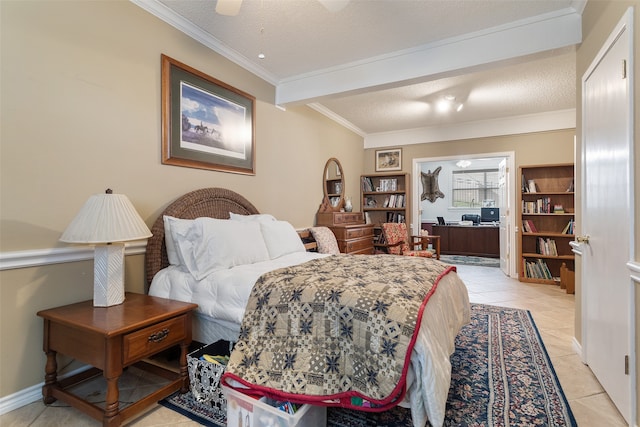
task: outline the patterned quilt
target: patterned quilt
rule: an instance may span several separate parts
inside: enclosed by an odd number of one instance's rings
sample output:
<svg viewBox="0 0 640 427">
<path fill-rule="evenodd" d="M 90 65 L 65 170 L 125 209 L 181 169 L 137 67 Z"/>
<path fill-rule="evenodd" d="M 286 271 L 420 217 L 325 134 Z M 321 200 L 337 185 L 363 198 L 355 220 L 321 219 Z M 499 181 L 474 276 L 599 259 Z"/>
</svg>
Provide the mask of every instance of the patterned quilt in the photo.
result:
<svg viewBox="0 0 640 427">
<path fill-rule="evenodd" d="M 233 380 L 248 388 L 245 392 L 304 403 L 336 405 L 379 412 L 396 405 L 404 397 L 406 376 L 413 347 L 425 305 L 436 288 L 440 278 L 454 268 L 433 259 L 390 255 L 345 255 L 341 254 L 266 273 L 256 283 L 249 298 L 238 341 L 231 355 L 223 381 L 230 386 L 239 386 Z"/>
</svg>

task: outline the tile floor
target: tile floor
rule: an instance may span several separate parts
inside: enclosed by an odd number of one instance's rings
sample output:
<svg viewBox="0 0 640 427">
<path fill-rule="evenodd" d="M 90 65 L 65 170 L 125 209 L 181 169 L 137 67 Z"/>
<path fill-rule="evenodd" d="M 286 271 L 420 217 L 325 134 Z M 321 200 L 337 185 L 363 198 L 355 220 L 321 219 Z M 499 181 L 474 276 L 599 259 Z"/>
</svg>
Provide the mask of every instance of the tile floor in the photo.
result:
<svg viewBox="0 0 640 427">
<path fill-rule="evenodd" d="M 459 266 L 457 271 L 468 287 L 471 302 L 520 308 L 530 310 L 538 327 L 568 400 L 580 427 L 628 426 L 589 369 L 582 363 L 571 347 L 574 327 L 574 296 L 566 294 L 555 286 L 527 284 L 505 277 L 499 269 L 487 267 Z M 38 401 L 1 416 L 0 423 L 3 427 L 16 426 L 97 426 L 101 424 L 78 411 L 58 402 L 48 407 Z M 189 419 L 156 404 L 138 417 L 127 421 L 126 425 L 138 427 L 157 426 L 194 426 L 198 425 Z M 135 393 L 143 392 L 148 380 L 134 373 L 122 384 L 121 401 L 135 401 Z M 94 392 L 96 399 L 100 399 L 100 385 Z"/>
</svg>

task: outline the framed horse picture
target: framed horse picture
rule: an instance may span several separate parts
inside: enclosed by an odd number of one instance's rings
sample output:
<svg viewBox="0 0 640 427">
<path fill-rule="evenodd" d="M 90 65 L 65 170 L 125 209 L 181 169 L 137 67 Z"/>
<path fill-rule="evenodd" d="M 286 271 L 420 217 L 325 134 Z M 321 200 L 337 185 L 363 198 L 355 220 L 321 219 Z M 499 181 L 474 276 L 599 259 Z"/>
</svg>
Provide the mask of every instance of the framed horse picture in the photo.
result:
<svg viewBox="0 0 640 427">
<path fill-rule="evenodd" d="M 167 56 L 162 54 L 162 163 L 172 165 L 252 175 L 255 175 L 255 97 L 243 92 Z"/>
</svg>

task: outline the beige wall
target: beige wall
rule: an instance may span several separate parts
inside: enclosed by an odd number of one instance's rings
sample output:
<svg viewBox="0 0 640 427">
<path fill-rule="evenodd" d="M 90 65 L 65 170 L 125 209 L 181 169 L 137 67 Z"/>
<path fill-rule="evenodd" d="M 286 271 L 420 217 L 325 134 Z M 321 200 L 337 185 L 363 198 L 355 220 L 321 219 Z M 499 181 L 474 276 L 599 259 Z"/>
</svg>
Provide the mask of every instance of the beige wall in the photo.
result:
<svg viewBox="0 0 640 427">
<path fill-rule="evenodd" d="M 214 186 L 230 188 L 248 197 L 262 212 L 269 212 L 300 227 L 311 225 L 322 196 L 322 171 L 327 158 L 338 157 L 346 174 L 346 195 L 359 195 L 359 174 L 374 172 L 374 149 L 363 152 L 361 138 L 306 107 L 289 108 L 285 113 L 273 106 L 274 87 L 230 62 L 127 1 L 49 2 L 0 1 L 1 82 L 0 149 L 0 252 L 66 247 L 56 240 L 88 196 L 109 187 L 128 196 L 149 225 L 169 202 L 189 190 Z M 161 52 L 257 97 L 256 120 L 256 177 L 160 165 L 160 56 Z M 93 266 L 91 260 L 56 265 L 0 271 L 0 398 L 43 381 L 42 322 L 35 314 L 38 310 L 91 298 Z M 512 151 L 516 152 L 516 165 L 573 162 L 573 129 L 555 132 L 424 144 L 403 147 L 403 170 L 410 173 L 411 159 Z M 632 1 L 588 1 L 584 14 L 584 42 L 578 51 L 578 80 L 607 36 Z M 143 255 L 128 256 L 126 274 L 127 290 L 143 292 Z M 636 8 L 636 52 L 639 45 L 639 12 Z M 636 83 L 640 74 L 640 61 L 636 61 Z M 640 149 L 636 149 L 636 164 L 640 164 Z M 355 209 L 359 209 L 359 197 L 353 197 Z M 640 123 L 640 109 L 636 109 L 636 123 Z M 640 209 L 636 196 L 636 218 Z M 636 193 L 640 187 L 636 176 Z"/>
<path fill-rule="evenodd" d="M 89 195 L 111 188 L 127 195 L 149 225 L 168 203 L 185 192 L 204 187 L 226 187 L 245 195 L 262 212 L 269 212 L 299 228 L 313 225 L 316 211 L 322 199 L 322 173 L 326 159 L 337 156 L 345 171 L 347 194 L 358 195 L 363 139 L 305 106 L 282 111 L 273 105 L 274 87 L 193 40 L 128 1 L 0 1 L 2 81 L 0 196 L 0 252 L 67 247 L 57 239 Z M 161 165 L 160 57 L 163 53 L 256 97 L 256 176 L 250 176 Z M 42 320 L 35 315 L 38 310 L 88 299 L 92 296 L 93 262 L 88 261 L 0 271 L 0 398 L 44 381 L 44 359 L 42 348 Z M 143 293 L 143 255 L 127 256 L 126 289 Z"/>
<path fill-rule="evenodd" d="M 629 7 L 634 6 L 633 29 L 634 57 L 634 80 L 635 106 L 634 128 L 635 180 L 634 184 L 635 220 L 635 235 L 633 240 L 635 247 L 635 261 L 640 260 L 640 174 L 637 173 L 640 162 L 640 108 L 637 108 L 640 89 L 640 3 L 636 1 L 629 1 L 617 0 L 613 1 L 589 0 L 583 14 L 583 42 L 577 51 L 576 75 L 577 79 L 577 134 L 578 148 L 580 148 L 582 119 L 582 78 L 611 33 Z M 636 355 L 640 354 L 640 343 L 639 339 L 640 327 L 640 313 L 637 308 L 640 302 L 640 294 L 636 282 L 635 321 L 635 351 Z M 636 357 L 636 408 L 640 407 L 640 393 L 638 393 L 638 384 L 640 384 L 640 364 Z M 577 168 L 578 178 L 576 182 L 577 195 L 584 191 L 580 177 L 581 170 Z M 576 337 L 580 339 L 580 326 L 579 321 L 581 312 L 576 309 Z M 576 276 L 576 302 L 581 295 L 580 277 Z M 578 208 L 576 213 L 578 226 L 577 233 L 580 233 L 580 222 L 581 212 Z M 635 424 L 640 426 L 640 414 L 636 414 Z M 580 268 L 579 264 L 575 267 Z"/>
</svg>

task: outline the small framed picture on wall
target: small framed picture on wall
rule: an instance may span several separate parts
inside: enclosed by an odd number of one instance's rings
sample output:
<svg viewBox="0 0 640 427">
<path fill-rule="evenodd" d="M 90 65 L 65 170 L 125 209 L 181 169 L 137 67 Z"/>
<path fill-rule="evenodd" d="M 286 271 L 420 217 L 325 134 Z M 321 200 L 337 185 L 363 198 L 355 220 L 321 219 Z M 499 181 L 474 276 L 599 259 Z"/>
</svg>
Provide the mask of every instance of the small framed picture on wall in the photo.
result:
<svg viewBox="0 0 640 427">
<path fill-rule="evenodd" d="M 401 147 L 396 149 L 380 150 L 376 150 L 375 155 L 376 168 L 376 172 L 397 171 L 402 170 L 402 151 Z"/>
</svg>

